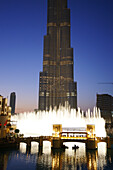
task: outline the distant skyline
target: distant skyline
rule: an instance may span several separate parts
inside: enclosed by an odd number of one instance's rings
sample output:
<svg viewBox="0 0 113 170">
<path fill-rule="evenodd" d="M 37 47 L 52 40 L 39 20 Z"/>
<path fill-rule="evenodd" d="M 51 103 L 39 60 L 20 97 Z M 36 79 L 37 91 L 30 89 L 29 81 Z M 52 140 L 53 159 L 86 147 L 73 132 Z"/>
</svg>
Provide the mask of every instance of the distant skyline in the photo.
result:
<svg viewBox="0 0 113 170">
<path fill-rule="evenodd" d="M 1 69 L 0 94 L 5 97 L 10 97 L 10 92 L 16 92 L 16 112 L 31 111 L 38 107 L 39 76 L 39 72 L 42 71 L 43 61 L 43 38 L 46 34 L 47 14 L 47 0 L 43 0 L 39 1 L 35 0 L 1 0 L 0 3 L 0 63 Z M 97 0 L 93 1 L 89 0 L 68 0 L 68 6 L 71 10 L 71 45 L 74 50 L 74 80 L 77 81 L 78 86 L 78 105 L 81 109 L 86 110 L 89 108 L 93 108 L 96 104 L 96 93 L 103 94 L 101 93 L 109 94 L 113 96 L 113 85 L 109 84 L 97 84 L 100 82 L 113 82 L 113 14 L 113 0 Z"/>
</svg>

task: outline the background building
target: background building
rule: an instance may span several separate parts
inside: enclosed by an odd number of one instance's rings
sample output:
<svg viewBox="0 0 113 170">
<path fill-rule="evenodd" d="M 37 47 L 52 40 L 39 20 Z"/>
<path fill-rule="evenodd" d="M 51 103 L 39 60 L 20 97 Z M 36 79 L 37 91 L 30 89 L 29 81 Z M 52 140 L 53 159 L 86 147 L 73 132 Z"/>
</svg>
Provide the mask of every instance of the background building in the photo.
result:
<svg viewBox="0 0 113 170">
<path fill-rule="evenodd" d="M 43 72 L 40 72 L 39 96 L 39 110 L 49 110 L 50 106 L 53 108 L 56 106 L 58 108 L 60 104 L 64 106 L 66 102 L 68 102 L 71 108 L 77 108 L 77 85 L 75 81 L 74 83 L 73 68 L 73 48 L 71 48 L 70 35 L 70 10 L 67 6 L 67 0 L 48 0 L 47 19 L 47 34 L 44 38 L 43 62 Z"/>
<path fill-rule="evenodd" d="M 0 138 L 5 138 L 7 133 L 8 133 L 9 130 L 11 126 L 7 126 L 10 125 L 11 115 L 11 107 L 7 106 L 7 98 L 2 98 L 4 97 L 0 95 Z"/>
<path fill-rule="evenodd" d="M 12 92 L 10 95 L 10 104 L 11 110 L 11 114 L 14 114 L 15 112 L 15 108 L 16 100 L 16 96 L 15 92 Z"/>
<path fill-rule="evenodd" d="M 99 109 L 100 107 L 101 115 L 106 121 L 106 123 L 110 123 L 113 122 L 113 97 L 111 95 L 105 94 L 97 94 L 97 96 L 96 105 Z"/>
</svg>

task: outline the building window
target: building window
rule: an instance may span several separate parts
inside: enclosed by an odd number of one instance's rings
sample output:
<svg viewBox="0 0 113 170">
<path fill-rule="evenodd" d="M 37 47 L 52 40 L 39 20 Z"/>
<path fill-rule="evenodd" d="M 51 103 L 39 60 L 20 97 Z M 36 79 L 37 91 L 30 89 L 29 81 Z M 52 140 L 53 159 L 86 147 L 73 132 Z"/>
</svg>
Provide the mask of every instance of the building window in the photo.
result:
<svg viewBox="0 0 113 170">
<path fill-rule="evenodd" d="M 47 91 L 46 96 L 49 96 L 49 93 Z"/>
<path fill-rule="evenodd" d="M 111 111 L 111 114 L 113 118 L 113 111 Z"/>
<path fill-rule="evenodd" d="M 42 92 L 41 91 L 40 96 L 44 96 L 44 92 Z"/>
<path fill-rule="evenodd" d="M 75 96 L 75 93 L 73 92 L 71 92 L 71 96 Z"/>
<path fill-rule="evenodd" d="M 70 93 L 68 91 L 67 96 L 70 96 Z"/>
</svg>

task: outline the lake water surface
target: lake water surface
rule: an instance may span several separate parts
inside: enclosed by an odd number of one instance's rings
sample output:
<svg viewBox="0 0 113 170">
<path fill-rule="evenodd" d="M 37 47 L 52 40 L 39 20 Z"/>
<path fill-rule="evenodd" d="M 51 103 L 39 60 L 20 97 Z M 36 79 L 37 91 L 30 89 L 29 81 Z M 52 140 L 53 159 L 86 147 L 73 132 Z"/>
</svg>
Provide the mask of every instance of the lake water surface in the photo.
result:
<svg viewBox="0 0 113 170">
<path fill-rule="evenodd" d="M 63 150 L 51 150 L 51 144 L 48 142 L 44 142 L 43 149 L 41 150 L 38 149 L 38 144 L 34 142 L 32 142 L 31 150 L 26 150 L 26 144 L 22 143 L 21 142 L 20 146 L 18 150 L 4 150 L 0 151 L 0 170 L 113 170 L 113 149 L 106 149 L 106 144 L 104 143 L 99 143 L 98 146 L 98 150 L 91 151 L 87 150 L 86 152 L 85 144 L 79 143 L 66 143 L 64 144 L 70 148 Z M 78 145 L 80 149 L 72 150 L 72 146 L 74 146 L 74 144 Z"/>
</svg>

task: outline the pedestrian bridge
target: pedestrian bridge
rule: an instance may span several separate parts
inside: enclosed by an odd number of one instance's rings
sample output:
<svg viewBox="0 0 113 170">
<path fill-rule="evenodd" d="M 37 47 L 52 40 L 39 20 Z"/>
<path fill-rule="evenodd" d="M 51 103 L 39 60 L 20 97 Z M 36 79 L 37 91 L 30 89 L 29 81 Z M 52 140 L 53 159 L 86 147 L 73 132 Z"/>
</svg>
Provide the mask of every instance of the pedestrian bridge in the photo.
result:
<svg viewBox="0 0 113 170">
<path fill-rule="evenodd" d="M 26 143 L 28 148 L 32 147 L 31 146 L 31 142 L 37 142 L 39 143 L 39 147 L 43 147 L 43 141 L 47 141 L 51 142 L 51 147 L 56 148 L 58 148 L 62 147 L 63 143 L 66 142 L 78 142 L 85 143 L 86 145 L 86 149 L 87 148 L 89 147 L 87 145 L 90 144 L 91 148 L 88 149 L 97 149 L 97 144 L 100 142 L 105 142 L 107 143 L 107 147 L 110 148 L 111 148 L 111 146 L 113 143 L 113 139 L 108 137 L 102 138 L 96 137 L 98 138 L 90 138 L 79 136 L 81 137 L 67 137 L 61 136 L 60 138 L 51 136 L 41 136 L 39 137 L 30 137 L 18 138 L 15 140 L 18 145 L 21 143 Z"/>
<path fill-rule="evenodd" d="M 58 149 L 63 147 L 63 143 L 66 142 L 81 142 L 86 144 L 86 148 L 89 149 L 97 149 L 98 143 L 101 142 L 105 142 L 107 143 L 107 147 L 110 148 L 113 143 L 113 139 L 108 137 L 102 138 L 96 137 L 95 133 L 95 129 L 94 125 L 90 125 L 88 126 L 86 131 L 62 131 L 62 125 L 53 125 L 53 132 L 52 136 L 45 136 L 33 137 L 29 137 L 19 138 L 15 139 L 15 140 L 18 145 L 22 142 L 27 144 L 27 147 L 31 147 L 31 142 L 37 142 L 39 143 L 39 147 L 43 147 L 43 141 L 47 141 L 51 142 L 51 147 L 54 148 Z"/>
</svg>

